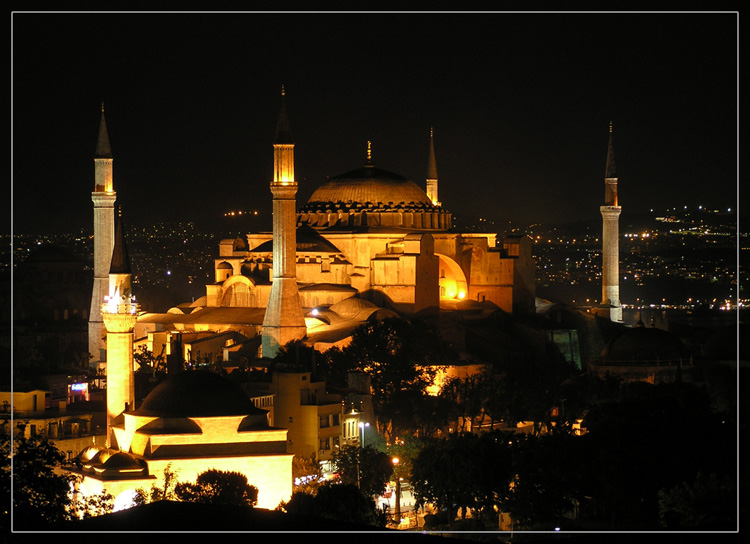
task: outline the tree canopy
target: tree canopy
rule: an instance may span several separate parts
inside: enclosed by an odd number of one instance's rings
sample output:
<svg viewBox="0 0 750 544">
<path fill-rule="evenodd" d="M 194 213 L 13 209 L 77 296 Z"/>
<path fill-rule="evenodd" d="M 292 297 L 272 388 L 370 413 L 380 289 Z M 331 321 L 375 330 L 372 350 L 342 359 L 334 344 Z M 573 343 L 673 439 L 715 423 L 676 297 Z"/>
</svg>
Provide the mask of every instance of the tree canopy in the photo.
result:
<svg viewBox="0 0 750 544">
<path fill-rule="evenodd" d="M 289 514 L 309 516 L 336 520 L 356 524 L 381 528 L 386 526 L 387 518 L 383 512 L 378 510 L 373 500 L 365 495 L 354 485 L 335 483 L 330 483 L 320 487 L 315 495 L 300 492 L 294 493 L 289 502 L 280 507 Z"/>
<path fill-rule="evenodd" d="M 252 507 L 257 504 L 258 490 L 255 486 L 248 484 L 247 477 L 239 472 L 210 469 L 198 475 L 195 483 L 178 483 L 175 487 L 175 494 L 180 501 L 202 503 Z"/>
<path fill-rule="evenodd" d="M 367 497 L 382 494 L 385 490 L 390 477 L 393 472 L 391 460 L 387 454 L 378 450 L 371 446 L 361 447 L 345 445 L 333 454 L 332 461 L 342 483 L 346 485 L 352 485 L 356 487 Z"/>
<path fill-rule="evenodd" d="M 327 378 L 331 385 L 345 386 L 347 371 L 362 371 L 368 375 L 373 393 L 373 404 L 378 420 L 379 431 L 389 440 L 401 430 L 412 430 L 415 406 L 427 397 L 426 388 L 433 383 L 437 367 L 455 360 L 455 354 L 442 340 L 439 334 L 424 322 L 418 320 L 410 321 L 399 318 L 391 318 L 366 324 L 355 330 L 350 344 L 341 350 L 333 349 L 326 353 Z"/>
<path fill-rule="evenodd" d="M 111 512 L 113 507 L 113 497 L 105 492 L 92 497 L 81 497 L 75 490 L 80 477 L 74 474 L 60 470 L 66 456 L 52 442 L 37 436 L 25 437 L 22 430 L 11 440 L 10 434 L 5 426 L 0 426 L 0 469 L 2 473 L 1 493 L 4 506 L 1 524 L 9 530 L 12 506 L 13 528 L 17 530 L 38 529 L 72 519 L 97 515 Z"/>
</svg>

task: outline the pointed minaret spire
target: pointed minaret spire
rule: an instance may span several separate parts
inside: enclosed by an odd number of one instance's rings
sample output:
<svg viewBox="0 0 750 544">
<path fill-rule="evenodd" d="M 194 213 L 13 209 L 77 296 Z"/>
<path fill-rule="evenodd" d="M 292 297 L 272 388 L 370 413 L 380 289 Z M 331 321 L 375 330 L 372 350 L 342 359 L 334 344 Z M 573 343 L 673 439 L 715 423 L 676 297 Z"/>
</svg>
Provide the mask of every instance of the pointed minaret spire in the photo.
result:
<svg viewBox="0 0 750 544">
<path fill-rule="evenodd" d="M 609 138 L 605 174 L 605 179 L 617 179 L 616 171 L 615 158 L 613 143 L 613 124 L 614 123 L 610 122 L 609 129 Z M 607 202 L 606 197 L 605 198 L 605 202 Z M 616 192 L 614 196 L 616 197 Z"/>
<path fill-rule="evenodd" d="M 102 101 L 101 110 L 101 115 L 99 132 L 95 154 L 95 158 L 112 159 L 112 153 L 108 136 L 104 112 L 104 104 Z"/>
<path fill-rule="evenodd" d="M 282 100 L 281 103 L 281 109 L 277 124 L 275 136 L 275 144 L 293 144 L 293 138 L 289 123 L 285 101 L 285 90 L 282 84 L 281 93 Z"/>
<path fill-rule="evenodd" d="M 435 206 L 440 206 L 441 204 L 438 198 L 438 178 L 436 164 L 434 144 L 434 132 L 432 126 L 430 129 L 430 141 L 428 157 L 428 171 L 426 181 L 426 192 L 428 197 Z"/>
<path fill-rule="evenodd" d="M 109 273 L 112 274 L 130 274 L 131 270 L 129 256 L 125 242 L 121 207 L 118 207 L 118 215 L 115 233 L 114 245 Z"/>
</svg>

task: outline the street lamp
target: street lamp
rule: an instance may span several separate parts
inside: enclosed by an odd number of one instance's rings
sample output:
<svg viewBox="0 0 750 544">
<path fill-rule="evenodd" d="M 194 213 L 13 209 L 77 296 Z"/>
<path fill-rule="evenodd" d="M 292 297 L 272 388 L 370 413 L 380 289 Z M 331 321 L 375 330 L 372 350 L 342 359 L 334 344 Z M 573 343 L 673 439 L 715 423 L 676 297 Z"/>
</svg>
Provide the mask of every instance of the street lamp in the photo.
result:
<svg viewBox="0 0 750 544">
<path fill-rule="evenodd" d="M 365 429 L 371 424 L 363 422 L 361 422 L 358 424 L 360 431 L 360 448 L 364 448 L 365 434 Z"/>
<path fill-rule="evenodd" d="M 401 519 L 401 513 L 400 502 L 401 490 L 400 479 L 397 468 L 400 461 L 398 457 L 393 457 L 392 462 L 394 466 L 394 470 L 396 482 L 395 501 L 396 520 L 400 525 Z"/>
<path fill-rule="evenodd" d="M 359 440 L 360 450 L 357 454 L 357 470 L 358 474 L 357 485 L 359 489 L 361 485 L 361 451 L 364 446 L 364 436 L 365 428 L 369 427 L 369 423 L 359 422 L 358 426 L 360 431 L 360 438 Z"/>
</svg>

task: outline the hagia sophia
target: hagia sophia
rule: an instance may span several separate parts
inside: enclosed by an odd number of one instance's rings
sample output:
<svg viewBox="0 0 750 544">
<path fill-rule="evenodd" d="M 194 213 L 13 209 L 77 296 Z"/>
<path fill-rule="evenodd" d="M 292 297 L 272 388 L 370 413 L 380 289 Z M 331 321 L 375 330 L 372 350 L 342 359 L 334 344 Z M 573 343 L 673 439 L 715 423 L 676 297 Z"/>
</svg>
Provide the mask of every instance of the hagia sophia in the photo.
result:
<svg viewBox="0 0 750 544">
<path fill-rule="evenodd" d="M 274 140 L 274 173 L 270 185 L 273 202 L 273 230 L 222 240 L 214 264 L 214 282 L 206 285 L 205 296 L 162 313 L 141 312 L 131 292 L 129 259 L 121 219 L 116 217 L 111 153 L 103 108 L 95 157 L 94 212 L 94 283 L 89 321 L 89 348 L 94 364 L 107 371 L 107 428 L 105 445 L 93 445 L 76 456 L 83 494 L 95 494 L 105 489 L 124 502 L 136 490 L 158 483 L 166 466 L 176 470 L 184 481 L 211 467 L 242 472 L 259 488 L 258 506 L 271 509 L 292 496 L 292 456 L 316 454 L 321 462 L 339 445 L 360 443 L 360 424 L 372 420 L 366 384 L 359 384 L 357 401 L 333 395 L 309 371 L 275 375 L 266 391 L 249 394 L 236 383 L 205 371 L 172 372 L 141 401 L 134 394 L 134 348 L 141 346 L 156 354 L 163 350 L 186 361 L 213 358 L 229 361 L 240 352 L 254 359 L 271 359 L 290 341 L 299 340 L 321 351 L 347 344 L 358 325 L 392 316 L 433 318 L 459 311 L 483 315 L 498 311 L 511 316 L 533 316 L 545 312 L 561 324 L 566 313 L 539 303 L 535 295 L 531 241 L 528 237 L 460 232 L 453 226 L 452 215 L 439 200 L 434 135 L 431 130 L 424 190 L 410 179 L 376 167 L 369 141 L 363 166 L 328 179 L 314 191 L 308 201 L 297 206 L 293 139 L 282 88 L 282 103 Z M 601 304 L 593 315 L 575 317 L 591 330 L 594 319 L 603 319 L 622 330 L 622 312 L 618 289 L 618 218 L 620 214 L 611 127 L 602 212 L 604 231 L 604 272 Z M 600 358 L 599 372 L 628 370 L 640 380 L 639 367 L 659 359 L 664 342 L 647 330 L 628 329 L 653 347 L 644 361 L 630 360 L 637 338 L 623 339 Z M 690 366 L 689 356 L 670 344 L 677 357 L 667 365 L 670 380 Z M 586 349 L 600 353 L 603 346 L 591 341 Z M 665 368 L 650 366 L 651 380 Z M 558 328 L 570 334 L 571 326 L 563 324 Z"/>
</svg>

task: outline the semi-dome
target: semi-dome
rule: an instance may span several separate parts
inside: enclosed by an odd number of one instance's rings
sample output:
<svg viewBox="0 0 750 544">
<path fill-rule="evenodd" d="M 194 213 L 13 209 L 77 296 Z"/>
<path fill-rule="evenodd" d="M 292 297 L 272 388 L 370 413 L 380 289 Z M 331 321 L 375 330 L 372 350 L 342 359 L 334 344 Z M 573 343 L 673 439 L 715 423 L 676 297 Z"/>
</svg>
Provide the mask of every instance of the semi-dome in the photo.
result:
<svg viewBox="0 0 750 544">
<path fill-rule="evenodd" d="M 134 414 L 139 416 L 177 418 L 192 417 L 243 416 L 265 414 L 263 410 L 256 408 L 238 384 L 215 373 L 197 370 L 180 372 L 170 377 L 154 388 Z"/>
<path fill-rule="evenodd" d="M 424 191 L 417 186 L 414 182 L 400 175 L 367 164 L 362 167 L 332 178 L 315 190 L 308 202 L 309 206 L 317 203 L 350 204 L 355 204 L 380 206 L 385 205 L 398 206 L 433 207 L 432 203 Z"/>
<path fill-rule="evenodd" d="M 381 309 L 372 302 L 356 297 L 349 297 L 337 303 L 332 305 L 329 309 L 341 317 L 347 319 L 354 319 L 359 313 L 364 311 L 371 312 Z"/>
</svg>

